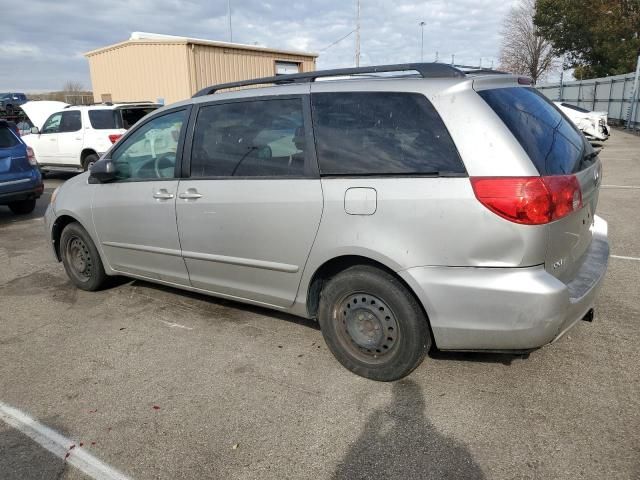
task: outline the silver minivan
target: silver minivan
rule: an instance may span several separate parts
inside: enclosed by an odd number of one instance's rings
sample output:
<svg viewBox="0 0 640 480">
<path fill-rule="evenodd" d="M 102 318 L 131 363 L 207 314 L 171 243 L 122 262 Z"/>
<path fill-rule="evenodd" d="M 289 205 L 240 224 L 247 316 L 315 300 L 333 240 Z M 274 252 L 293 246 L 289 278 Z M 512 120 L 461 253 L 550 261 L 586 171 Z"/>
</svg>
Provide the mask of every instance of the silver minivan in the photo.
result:
<svg viewBox="0 0 640 480">
<path fill-rule="evenodd" d="M 105 287 L 109 276 L 121 275 L 275 309 L 318 320 L 329 349 L 344 366 L 359 375 L 384 382 L 401 378 L 417 367 L 432 346 L 441 350 L 526 352 L 556 340 L 581 319 L 592 320 L 595 297 L 605 273 L 609 254 L 606 222 L 595 215 L 602 169 L 596 152 L 569 120 L 523 78 L 491 71 L 474 71 L 441 64 L 407 64 L 312 72 L 219 85 L 202 90 L 191 99 L 159 109 L 141 120 L 87 172 L 68 181 L 54 193 L 46 214 L 47 238 L 75 286 L 89 291 Z"/>
</svg>

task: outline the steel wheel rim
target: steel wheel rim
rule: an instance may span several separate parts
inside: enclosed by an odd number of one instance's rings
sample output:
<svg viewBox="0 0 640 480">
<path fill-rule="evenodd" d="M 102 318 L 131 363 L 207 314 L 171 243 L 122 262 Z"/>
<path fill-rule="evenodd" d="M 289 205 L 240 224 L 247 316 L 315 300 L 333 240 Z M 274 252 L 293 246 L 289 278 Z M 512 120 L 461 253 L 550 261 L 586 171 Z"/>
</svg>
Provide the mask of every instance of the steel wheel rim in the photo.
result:
<svg viewBox="0 0 640 480">
<path fill-rule="evenodd" d="M 93 264 L 90 252 L 85 242 L 80 238 L 74 235 L 67 244 L 66 252 L 69 266 L 75 277 L 82 281 L 88 281 L 91 277 L 93 268 Z"/>
<path fill-rule="evenodd" d="M 366 363 L 383 363 L 397 350 L 400 332 L 396 315 L 386 302 L 379 297 L 365 292 L 357 292 L 345 296 L 338 302 L 334 314 L 339 341 L 352 356 Z"/>
</svg>

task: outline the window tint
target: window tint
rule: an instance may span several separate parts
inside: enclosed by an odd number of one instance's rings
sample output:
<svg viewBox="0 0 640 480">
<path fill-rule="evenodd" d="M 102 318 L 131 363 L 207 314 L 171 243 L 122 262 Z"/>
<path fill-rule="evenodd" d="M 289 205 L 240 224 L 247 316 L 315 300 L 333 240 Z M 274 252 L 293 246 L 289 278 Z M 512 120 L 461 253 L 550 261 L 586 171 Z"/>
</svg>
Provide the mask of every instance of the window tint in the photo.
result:
<svg viewBox="0 0 640 480">
<path fill-rule="evenodd" d="M 138 121 L 148 114 L 155 110 L 158 107 L 148 107 L 144 108 L 129 108 L 119 109 L 120 114 L 122 119 L 122 127 L 118 128 L 124 128 L 128 130 L 130 128 Z"/>
<path fill-rule="evenodd" d="M 0 127 L 0 148 L 11 148 L 19 144 L 19 142 L 15 135 L 11 132 L 9 128 L 4 127 Z"/>
<path fill-rule="evenodd" d="M 81 122 L 81 112 L 77 110 L 73 111 L 66 111 L 62 112 L 62 117 L 59 129 L 59 133 L 80 131 L 82 125 Z"/>
<path fill-rule="evenodd" d="M 280 100 L 258 100 L 206 106 L 200 109 L 195 128 L 191 158 L 191 177 L 216 176 L 220 177 L 243 176 L 304 176 L 306 169 L 306 153 L 307 148 L 303 120 L 302 100 L 298 99 L 284 99 Z"/>
<path fill-rule="evenodd" d="M 409 93 L 383 92 L 351 92 L 347 93 L 324 93 L 312 94 L 312 114 L 321 174 L 328 175 L 348 175 L 421 174 L 464 174 L 465 170 L 454 144 L 437 112 L 424 95 Z"/>
<path fill-rule="evenodd" d="M 119 113 L 115 110 L 101 109 L 96 110 L 89 110 L 88 114 L 91 125 L 94 129 L 117 129 L 122 128 L 121 123 L 119 117 Z"/>
<path fill-rule="evenodd" d="M 160 116 L 148 122 L 134 132 L 120 144 L 111 157 L 116 167 L 116 181 L 126 181 L 146 179 L 171 178 L 175 177 L 175 168 L 177 156 L 177 150 L 181 131 L 185 116 L 185 110 Z"/>
<path fill-rule="evenodd" d="M 58 112 L 50 116 L 45 123 L 41 132 L 45 134 L 54 133 L 58 133 L 60 126 L 62 118 L 62 112 Z"/>
<path fill-rule="evenodd" d="M 510 87 L 504 88 L 480 91 L 479 94 L 503 121 L 521 145 L 535 165 L 541 175 L 558 175 L 574 173 L 581 168 L 586 143 L 583 136 L 576 129 L 571 122 L 552 105 L 542 94 L 531 88 Z"/>
</svg>

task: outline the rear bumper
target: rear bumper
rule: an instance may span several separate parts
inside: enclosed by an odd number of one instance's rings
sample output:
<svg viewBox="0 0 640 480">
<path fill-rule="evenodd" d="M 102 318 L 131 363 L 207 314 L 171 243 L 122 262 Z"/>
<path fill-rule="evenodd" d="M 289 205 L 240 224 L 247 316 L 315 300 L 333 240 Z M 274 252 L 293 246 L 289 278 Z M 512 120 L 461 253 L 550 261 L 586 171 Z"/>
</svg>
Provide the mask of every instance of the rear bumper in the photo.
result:
<svg viewBox="0 0 640 480">
<path fill-rule="evenodd" d="M 2 188 L 4 184 L 0 183 L 0 205 L 5 205 L 12 202 L 39 198 L 45 189 L 40 176 L 38 173 L 37 179 L 28 179 L 28 181 L 11 185 L 10 192 Z"/>
<path fill-rule="evenodd" d="M 559 338 L 592 308 L 606 272 L 609 254 L 607 235 L 607 223 L 596 215 L 593 230 L 593 240 L 581 267 L 572 281 L 566 284 L 547 272 L 543 266 L 522 268 L 415 267 L 398 273 L 415 291 L 428 313 L 436 345 L 443 350 L 528 350 L 540 347 Z"/>
</svg>

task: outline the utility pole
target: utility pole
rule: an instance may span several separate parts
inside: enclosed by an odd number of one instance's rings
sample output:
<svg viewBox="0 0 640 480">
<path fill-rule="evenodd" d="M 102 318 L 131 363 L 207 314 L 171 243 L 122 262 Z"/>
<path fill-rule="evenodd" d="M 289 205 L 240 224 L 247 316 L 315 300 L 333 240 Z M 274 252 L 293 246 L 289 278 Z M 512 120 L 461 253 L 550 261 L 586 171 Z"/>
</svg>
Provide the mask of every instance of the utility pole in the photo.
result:
<svg viewBox="0 0 640 480">
<path fill-rule="evenodd" d="M 360 66 L 360 0 L 356 0 L 356 38 L 355 43 L 356 41 L 355 50 L 355 66 L 358 67 Z"/>
<path fill-rule="evenodd" d="M 231 0 L 228 0 L 228 14 L 229 34 L 229 40 L 231 44 L 233 42 L 232 25 L 231 6 Z"/>
<path fill-rule="evenodd" d="M 439 53 L 440 52 L 436 51 L 435 58 L 435 62 L 438 63 L 439 59 Z"/>
<path fill-rule="evenodd" d="M 455 65 L 455 54 L 452 54 L 451 59 L 451 64 L 452 66 Z"/>
<path fill-rule="evenodd" d="M 424 26 L 427 24 L 423 21 L 422 20 L 419 24 L 421 28 L 421 62 L 425 61 L 424 60 Z"/>
</svg>

